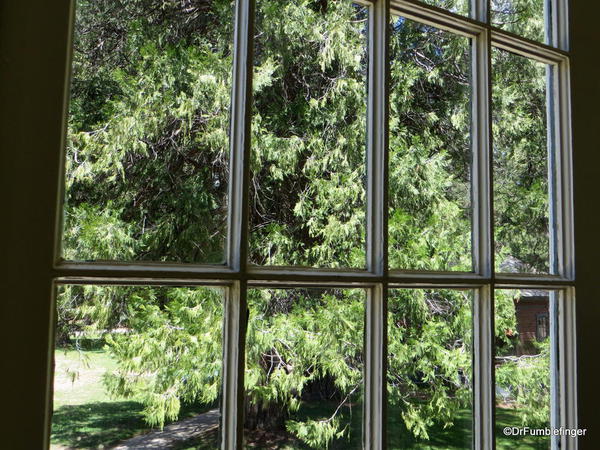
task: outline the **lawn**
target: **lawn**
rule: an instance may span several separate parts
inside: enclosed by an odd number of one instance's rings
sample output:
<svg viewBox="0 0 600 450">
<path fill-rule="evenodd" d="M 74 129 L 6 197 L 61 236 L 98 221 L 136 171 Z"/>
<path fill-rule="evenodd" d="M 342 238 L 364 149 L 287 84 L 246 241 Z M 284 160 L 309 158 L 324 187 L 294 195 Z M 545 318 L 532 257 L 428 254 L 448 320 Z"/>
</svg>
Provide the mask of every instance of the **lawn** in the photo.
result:
<svg viewBox="0 0 600 450">
<path fill-rule="evenodd" d="M 142 404 L 128 399 L 109 398 L 102 384 L 102 376 L 105 371 L 114 369 L 116 365 L 103 348 L 101 340 L 81 341 L 81 349 L 57 349 L 55 355 L 55 374 L 54 407 L 51 441 L 53 450 L 68 448 L 107 448 L 125 439 L 150 431 L 141 414 L 143 408 Z M 461 410 L 456 416 L 454 426 L 444 429 L 441 425 L 432 427 L 429 441 L 415 439 L 405 428 L 398 411 L 391 407 L 388 413 L 388 449 L 462 449 L 471 447 L 471 416 L 469 410 Z M 506 426 L 521 426 L 520 421 L 514 410 L 498 408 L 496 419 L 497 449 L 547 449 L 550 445 L 547 437 L 504 437 L 501 430 Z M 287 433 L 277 433 L 246 431 L 246 448 L 276 449 L 285 450 L 309 448 Z M 335 450 L 362 448 L 362 405 L 356 403 L 350 408 L 344 408 L 339 412 L 351 421 L 345 438 L 334 441 L 328 448 Z M 337 405 L 332 402 L 303 402 L 296 415 L 296 419 L 328 417 Z M 218 433 L 214 432 L 197 441 L 191 440 L 180 444 L 176 450 L 207 450 L 216 446 Z M 208 409 L 207 405 L 188 405 L 182 408 L 181 418 L 191 417 Z"/>
<path fill-rule="evenodd" d="M 51 439 L 51 450 L 57 450 L 66 448 L 81 449 L 98 449 L 107 448 L 123 440 L 151 430 L 142 417 L 143 404 L 129 399 L 112 398 L 106 393 L 102 381 L 103 372 L 116 368 L 116 364 L 103 348 L 103 343 L 98 339 L 80 341 L 80 351 L 73 348 L 55 350 L 54 405 Z M 181 419 L 193 416 L 209 409 L 215 405 L 184 405 L 180 415 Z"/>
</svg>

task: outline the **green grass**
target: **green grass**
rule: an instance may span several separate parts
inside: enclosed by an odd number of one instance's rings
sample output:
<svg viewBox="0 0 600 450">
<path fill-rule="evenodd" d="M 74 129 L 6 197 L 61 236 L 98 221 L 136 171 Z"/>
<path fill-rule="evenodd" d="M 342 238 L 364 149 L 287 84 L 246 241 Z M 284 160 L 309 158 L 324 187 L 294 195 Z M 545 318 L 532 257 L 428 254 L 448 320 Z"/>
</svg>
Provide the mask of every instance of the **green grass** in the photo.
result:
<svg viewBox="0 0 600 450">
<path fill-rule="evenodd" d="M 56 349 L 55 355 L 54 398 L 54 409 L 67 405 L 79 405 L 97 402 L 108 402 L 112 401 L 106 392 L 102 384 L 102 375 L 107 371 L 116 369 L 116 364 L 102 348 L 87 349 L 80 351 L 68 347 L 68 349 Z"/>
<path fill-rule="evenodd" d="M 66 405 L 54 410 L 51 440 L 54 447 L 59 448 L 63 446 L 70 448 L 106 448 L 111 445 L 145 431 L 149 428 L 141 416 L 142 405 L 132 401 L 116 401 L 112 402 L 99 402 L 80 405 Z"/>
<path fill-rule="evenodd" d="M 56 349 L 55 354 L 54 401 L 51 441 L 53 448 L 103 448 L 144 431 L 148 429 L 141 415 L 143 407 L 140 403 L 123 399 L 111 399 L 102 385 L 102 377 L 105 372 L 116 368 L 116 364 L 103 349 L 103 343 L 98 339 L 88 339 L 79 341 L 80 351 L 73 348 Z"/>
<path fill-rule="evenodd" d="M 401 417 L 401 411 L 397 408 L 391 406 L 388 410 L 388 421 L 387 419 L 388 430 L 387 437 L 389 449 L 418 449 L 422 450 L 431 449 L 447 449 L 449 450 L 471 448 L 472 436 L 472 422 L 471 411 L 467 409 L 460 410 L 455 416 L 454 421 L 454 425 L 446 428 L 441 424 L 435 425 L 428 430 L 429 440 L 415 438 L 413 434 L 406 428 Z"/>
<path fill-rule="evenodd" d="M 515 427 L 522 427 L 522 423 L 515 410 L 502 408 L 496 408 L 496 425 L 495 429 L 496 435 L 496 449 L 545 449 L 550 448 L 550 438 L 543 436 L 504 436 L 502 431 L 505 426 Z"/>
<path fill-rule="evenodd" d="M 81 340 L 81 351 L 71 348 L 55 350 L 54 407 L 52 422 L 51 449 L 71 448 L 100 449 L 109 447 L 123 440 L 151 430 L 144 420 L 142 414 L 143 404 L 123 398 L 111 398 L 106 392 L 102 383 L 102 374 L 116 368 L 116 364 L 103 348 L 103 344 L 97 340 Z M 182 405 L 179 419 L 187 418 L 211 409 L 215 405 Z"/>
<path fill-rule="evenodd" d="M 116 369 L 116 364 L 103 349 L 100 340 L 89 340 L 80 342 L 82 350 L 58 349 L 55 354 L 56 367 L 55 372 L 54 408 L 51 440 L 53 449 L 68 448 L 107 448 L 125 439 L 150 431 L 141 414 L 143 407 L 141 403 L 125 399 L 114 399 L 109 397 L 102 384 L 102 376 L 105 371 Z M 429 440 L 418 440 L 408 431 L 401 420 L 400 411 L 391 407 L 388 412 L 388 449 L 462 449 L 471 447 L 472 433 L 472 421 L 470 411 L 465 409 L 458 412 L 452 427 L 434 426 L 429 431 Z M 506 426 L 522 426 L 517 412 L 509 409 L 497 408 L 496 417 L 496 443 L 498 449 L 548 449 L 549 438 L 530 436 L 503 436 L 502 429 Z M 246 448 L 289 450 L 310 448 L 288 433 L 283 432 L 274 433 L 254 431 L 246 431 Z M 341 409 L 342 423 L 350 422 L 346 436 L 331 443 L 331 450 L 362 448 L 362 406 L 358 403 Z M 333 402 L 316 401 L 303 403 L 300 409 L 294 416 L 295 420 L 320 419 L 330 416 L 337 404 Z M 179 443 L 176 450 L 208 450 L 216 447 L 218 440 L 217 432 L 211 432 L 199 439 Z M 193 416 L 213 407 L 215 405 L 187 405 L 182 407 L 180 419 Z"/>
</svg>

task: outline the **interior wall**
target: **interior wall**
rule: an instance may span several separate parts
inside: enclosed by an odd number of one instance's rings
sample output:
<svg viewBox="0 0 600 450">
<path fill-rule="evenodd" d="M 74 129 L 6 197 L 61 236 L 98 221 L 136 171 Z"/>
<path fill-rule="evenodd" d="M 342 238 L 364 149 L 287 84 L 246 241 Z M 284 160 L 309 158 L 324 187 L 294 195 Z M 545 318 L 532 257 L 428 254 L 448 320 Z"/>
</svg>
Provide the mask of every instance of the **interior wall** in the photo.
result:
<svg viewBox="0 0 600 450">
<path fill-rule="evenodd" d="M 0 331 L 2 338 L 0 362 L 2 418 L 0 448 L 37 450 L 44 448 L 47 427 L 45 411 L 49 365 L 50 307 L 55 219 L 54 215 L 57 196 L 62 122 L 70 0 L 0 0 L 0 151 L 1 157 L 0 196 L 2 203 L 2 241 L 0 249 L 2 283 L 0 287 Z"/>
<path fill-rule="evenodd" d="M 600 14 L 600 3 L 582 0 L 571 0 L 571 36 L 572 66 L 571 77 L 574 162 L 575 220 L 575 255 L 577 288 L 577 320 L 578 394 L 579 428 L 587 428 L 586 436 L 579 439 L 580 449 L 600 448 L 600 389 L 598 385 L 598 378 L 600 371 L 600 353 L 598 349 L 600 316 L 600 185 L 600 62 L 599 58 L 600 32 L 598 21 Z"/>
<path fill-rule="evenodd" d="M 43 449 L 49 426 L 45 417 L 48 389 L 51 311 L 53 241 L 58 183 L 68 35 L 69 0 L 0 0 L 0 197 L 2 201 L 2 241 L 0 249 L 2 283 L 0 287 L 0 332 L 2 336 L 0 356 L 1 395 L 3 414 L 0 447 L 10 449 Z M 572 63 L 575 189 L 578 342 L 579 424 L 589 430 L 580 441 L 580 448 L 591 449 L 600 446 L 600 390 L 596 384 L 600 364 L 596 355 L 600 317 L 600 239 L 600 215 L 595 212 L 599 205 L 600 131 L 600 67 L 597 48 L 600 44 L 600 28 L 597 23 L 600 12 L 600 2 L 573 0 L 571 7 L 573 63 Z"/>
</svg>

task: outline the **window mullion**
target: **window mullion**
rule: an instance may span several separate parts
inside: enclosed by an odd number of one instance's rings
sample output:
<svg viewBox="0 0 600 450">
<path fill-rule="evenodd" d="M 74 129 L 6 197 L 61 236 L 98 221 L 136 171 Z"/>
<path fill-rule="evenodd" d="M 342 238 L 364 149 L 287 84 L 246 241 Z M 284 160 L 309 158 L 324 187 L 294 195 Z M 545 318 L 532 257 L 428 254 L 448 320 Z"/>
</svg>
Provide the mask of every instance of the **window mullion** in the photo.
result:
<svg viewBox="0 0 600 450">
<path fill-rule="evenodd" d="M 251 129 L 250 125 L 252 94 L 254 0 L 236 0 L 235 5 L 235 15 L 230 123 L 230 156 L 227 264 L 240 277 L 228 291 L 226 298 L 223 337 L 223 362 L 221 428 L 221 449 L 230 450 L 242 447 L 243 437 L 244 402 L 245 336 L 247 321 L 247 283 L 245 279 L 248 248 L 249 163 L 251 140 Z"/>
<path fill-rule="evenodd" d="M 473 307 L 473 325 L 474 329 L 473 340 L 473 365 L 474 425 L 474 446 L 475 450 L 494 448 L 494 386 L 493 361 L 493 345 L 492 338 L 494 334 L 493 315 L 493 289 L 488 285 L 476 291 Z"/>
<path fill-rule="evenodd" d="M 470 17 L 478 21 L 485 23 L 489 23 L 490 0 L 471 0 L 470 6 L 471 8 Z"/>
<path fill-rule="evenodd" d="M 246 282 L 235 281 L 226 291 L 224 314 L 225 314 L 223 330 L 223 364 L 221 412 L 221 449 L 226 450 L 241 448 L 243 437 L 244 405 L 244 396 L 245 334 L 247 323 L 247 303 L 246 299 L 247 289 Z"/>
<path fill-rule="evenodd" d="M 376 1 L 369 9 L 369 39 L 368 48 L 369 70 L 368 93 L 367 137 L 367 268 L 370 272 L 383 278 L 384 282 L 380 283 L 369 289 L 366 308 L 365 343 L 363 444 L 366 449 L 382 449 L 386 447 L 385 439 L 386 383 L 386 312 L 388 260 L 387 235 L 388 144 L 389 90 L 389 23 L 390 5 L 389 0 Z"/>
<path fill-rule="evenodd" d="M 389 0 L 375 2 L 370 9 L 369 18 L 369 41 L 368 46 L 369 70 L 368 93 L 367 134 L 367 266 L 368 271 L 381 276 L 387 273 L 387 193 L 388 185 L 387 181 L 388 137 L 389 129 L 388 124 L 389 110 L 388 106 L 389 88 Z"/>
<path fill-rule="evenodd" d="M 365 449 L 382 449 L 387 448 L 385 427 L 387 407 L 387 387 L 386 380 L 387 376 L 386 351 L 387 329 L 386 325 L 387 309 L 387 298 L 388 288 L 387 283 L 380 283 L 368 290 L 366 309 L 365 339 L 364 392 L 364 401 L 363 440 Z"/>
<path fill-rule="evenodd" d="M 494 256 L 492 240 L 493 232 L 492 191 L 492 147 L 491 124 L 491 45 L 489 32 L 485 31 L 473 38 L 472 63 L 472 88 L 473 92 L 472 111 L 472 157 L 473 165 L 472 169 L 473 227 L 473 259 L 475 272 L 485 277 L 492 277 L 494 265 Z"/>
<path fill-rule="evenodd" d="M 492 193 L 493 177 L 492 154 L 491 113 L 491 40 L 489 28 L 473 38 L 472 87 L 473 91 L 472 116 L 473 179 L 472 183 L 473 213 L 473 256 L 475 272 L 491 279 L 492 283 L 479 289 L 475 295 L 473 307 L 473 352 L 474 438 L 473 443 L 475 450 L 494 448 L 494 384 L 493 361 L 494 312 L 493 288 L 494 261 L 493 240 L 493 202 Z M 489 1 L 479 1 L 477 13 L 480 20 L 487 20 L 489 13 Z"/>
<path fill-rule="evenodd" d="M 548 92 L 554 97 L 552 113 L 551 134 L 554 146 L 550 148 L 553 172 L 550 177 L 554 184 L 552 192 L 553 196 L 551 203 L 554 213 L 553 219 L 556 224 L 551 242 L 555 243 L 555 255 L 552 255 L 557 264 L 556 273 L 571 280 L 575 278 L 574 259 L 574 242 L 572 175 L 572 158 L 570 126 L 570 93 L 569 60 L 565 59 L 554 66 L 549 81 Z"/>
<path fill-rule="evenodd" d="M 558 340 L 557 350 L 558 354 L 555 358 L 553 371 L 558 366 L 558 377 L 556 381 L 558 385 L 553 388 L 554 393 L 558 398 L 555 405 L 558 409 L 557 423 L 552 425 L 561 427 L 565 429 L 578 429 L 577 410 L 577 373 L 576 366 L 577 362 L 576 353 L 576 327 L 575 313 L 576 309 L 575 288 L 568 288 L 558 294 L 557 311 L 558 320 L 556 321 L 558 330 L 555 331 L 555 336 Z M 560 436 L 560 448 L 568 450 L 577 448 L 577 440 L 566 436 Z"/>
<path fill-rule="evenodd" d="M 550 12 L 545 19 L 546 26 L 547 42 L 554 47 L 567 51 L 569 50 L 569 27 L 568 0 L 547 0 L 550 8 Z"/>
<path fill-rule="evenodd" d="M 251 140 L 251 113 L 252 91 L 254 4 L 254 0 L 237 0 L 235 6 L 234 40 L 230 124 L 230 161 L 229 188 L 228 238 L 227 247 L 227 264 L 235 271 L 244 273 L 246 271 L 248 243 L 249 164 Z"/>
</svg>

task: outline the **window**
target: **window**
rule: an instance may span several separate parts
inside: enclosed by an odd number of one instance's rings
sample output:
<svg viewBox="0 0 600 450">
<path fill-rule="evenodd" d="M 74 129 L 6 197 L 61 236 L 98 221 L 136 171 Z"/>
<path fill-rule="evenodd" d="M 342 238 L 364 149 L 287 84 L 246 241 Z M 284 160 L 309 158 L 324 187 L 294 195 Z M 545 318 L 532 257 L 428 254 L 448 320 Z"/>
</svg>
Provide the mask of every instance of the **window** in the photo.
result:
<svg viewBox="0 0 600 450">
<path fill-rule="evenodd" d="M 549 335 L 548 314 L 538 314 L 536 317 L 536 338 L 538 341 L 542 341 L 547 338 Z"/>
<path fill-rule="evenodd" d="M 390 300 L 400 294 L 395 290 L 472 290 L 473 404 L 473 434 L 475 448 L 488 448 L 493 440 L 493 374 L 491 370 L 493 350 L 493 302 L 496 288 L 556 290 L 555 309 L 559 322 L 555 335 L 559 340 L 556 357 L 560 359 L 557 389 L 563 399 L 554 423 L 575 424 L 573 404 L 568 401 L 574 394 L 573 310 L 574 280 L 568 110 L 568 71 L 569 55 L 565 50 L 566 32 L 560 26 L 564 9 L 556 9 L 559 19 L 554 21 L 551 45 L 541 45 L 489 26 L 481 4 L 475 6 L 472 20 L 435 8 L 411 2 L 394 2 L 390 12 L 381 1 L 369 6 L 368 88 L 365 213 L 366 270 L 336 269 L 313 269 L 273 266 L 255 266 L 248 264 L 248 223 L 250 151 L 249 126 L 251 63 L 247 59 L 252 36 L 250 14 L 253 10 L 247 2 L 236 3 L 236 35 L 232 78 L 231 141 L 227 240 L 224 253 L 226 265 L 181 265 L 174 263 L 60 261 L 48 276 L 60 284 L 113 284 L 220 285 L 226 290 L 223 377 L 222 446 L 231 448 L 241 441 L 242 414 L 240 388 L 244 373 L 243 339 L 247 321 L 245 313 L 250 288 L 358 288 L 366 290 L 365 315 L 363 446 L 380 448 L 385 442 L 383 430 L 390 431 L 384 422 L 387 342 L 386 325 L 390 324 Z M 469 128 L 473 162 L 468 177 L 472 204 L 465 208 L 471 211 L 471 265 L 448 260 L 431 269 L 388 264 L 388 209 L 390 170 L 388 166 L 388 134 L 388 112 L 390 87 L 387 83 L 388 41 L 392 31 L 387 27 L 390 16 L 421 23 L 471 42 L 471 119 Z M 551 87 L 547 110 L 549 182 L 546 188 L 550 199 L 540 215 L 548 220 L 548 248 L 532 255 L 532 264 L 520 259 L 514 264 L 496 266 L 496 251 L 492 208 L 498 201 L 492 189 L 492 176 L 501 169 L 490 164 L 493 151 L 492 91 L 489 81 L 493 76 L 494 66 L 489 44 L 503 52 L 543 64 Z M 470 378 L 466 368 L 461 374 L 462 379 Z M 535 266 L 536 262 L 545 258 L 546 265 Z"/>
</svg>

